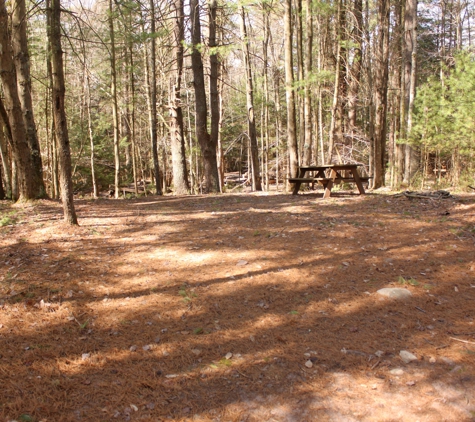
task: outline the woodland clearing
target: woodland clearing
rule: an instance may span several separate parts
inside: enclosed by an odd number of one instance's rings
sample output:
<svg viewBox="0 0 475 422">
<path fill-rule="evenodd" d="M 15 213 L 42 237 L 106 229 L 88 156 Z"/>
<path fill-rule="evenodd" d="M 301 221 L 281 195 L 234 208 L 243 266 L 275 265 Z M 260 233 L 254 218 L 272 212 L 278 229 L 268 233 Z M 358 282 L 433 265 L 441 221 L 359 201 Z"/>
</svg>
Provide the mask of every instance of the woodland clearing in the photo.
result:
<svg viewBox="0 0 475 422">
<path fill-rule="evenodd" d="M 338 193 L 324 202 L 319 192 L 299 195 L 258 193 L 176 197 L 170 196 L 120 200 L 76 201 L 80 227 L 63 224 L 61 204 L 53 201 L 39 201 L 24 205 L 0 204 L 0 420 L 5 421 L 161 421 L 475 421 L 475 194 L 462 194 L 441 200 L 414 198 L 375 193 L 362 196 Z M 385 286 L 409 289 L 413 296 L 405 301 L 386 300 L 375 292 Z M 398 353 L 405 349 L 417 357 L 416 362 L 404 363 Z"/>
</svg>

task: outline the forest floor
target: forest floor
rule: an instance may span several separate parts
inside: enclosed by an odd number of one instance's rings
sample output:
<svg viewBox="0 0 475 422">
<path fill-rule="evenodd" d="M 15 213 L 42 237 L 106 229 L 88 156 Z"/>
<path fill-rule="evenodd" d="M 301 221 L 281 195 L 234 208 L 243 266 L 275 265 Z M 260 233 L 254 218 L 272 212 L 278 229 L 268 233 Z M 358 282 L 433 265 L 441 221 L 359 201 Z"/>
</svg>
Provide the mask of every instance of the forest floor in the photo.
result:
<svg viewBox="0 0 475 422">
<path fill-rule="evenodd" d="M 341 193 L 322 201 L 322 192 L 308 192 L 294 196 L 287 194 L 233 194 L 181 197 L 166 196 L 126 200 L 77 200 L 80 227 L 69 227 L 62 222 L 62 207 L 55 201 L 40 201 L 22 206 L 0 203 L 0 421 L 10 421 L 346 421 L 475 421 L 475 194 L 460 194 L 448 199 L 410 199 L 387 192 L 374 193 L 363 196 Z M 398 287 L 409 290 L 413 296 L 405 301 L 382 298 L 376 291 L 384 287 Z M 405 364 L 399 354 L 402 349 L 413 353 L 418 360 Z"/>
</svg>

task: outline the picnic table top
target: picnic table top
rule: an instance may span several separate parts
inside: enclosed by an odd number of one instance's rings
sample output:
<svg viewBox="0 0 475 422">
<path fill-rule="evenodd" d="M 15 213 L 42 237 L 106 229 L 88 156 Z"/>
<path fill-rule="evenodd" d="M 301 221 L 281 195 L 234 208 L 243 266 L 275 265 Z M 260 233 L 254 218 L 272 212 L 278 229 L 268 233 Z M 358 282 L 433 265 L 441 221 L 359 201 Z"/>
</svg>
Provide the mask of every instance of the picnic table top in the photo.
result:
<svg viewBox="0 0 475 422">
<path fill-rule="evenodd" d="M 310 171 L 311 170 L 334 169 L 336 170 L 341 169 L 339 170 L 346 169 L 352 169 L 363 165 L 361 164 L 323 164 L 321 165 L 300 166 L 299 165 L 299 169 L 304 170 Z"/>
</svg>

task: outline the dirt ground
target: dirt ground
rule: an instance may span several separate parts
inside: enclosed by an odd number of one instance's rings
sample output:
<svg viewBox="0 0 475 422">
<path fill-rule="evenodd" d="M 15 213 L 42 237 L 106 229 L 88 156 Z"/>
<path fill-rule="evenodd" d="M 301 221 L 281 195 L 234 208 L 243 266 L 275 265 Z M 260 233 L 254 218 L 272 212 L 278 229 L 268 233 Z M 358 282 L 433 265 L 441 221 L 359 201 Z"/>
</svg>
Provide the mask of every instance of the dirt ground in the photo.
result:
<svg viewBox="0 0 475 422">
<path fill-rule="evenodd" d="M 49 200 L 27 205 L 0 204 L 0 421 L 117 421 L 475 421 L 475 194 L 464 194 L 441 200 L 413 199 L 382 192 L 363 196 L 340 193 L 324 201 L 321 192 L 308 192 L 294 196 L 287 194 L 232 194 L 186 197 L 151 197 L 129 200 L 76 201 L 81 227 L 69 227 L 62 222 L 61 204 Z M 401 287 L 414 295 L 406 300 L 385 299 L 375 292 L 382 287 Z M 399 354 L 402 349 L 415 355 L 418 360 L 405 364 Z"/>
</svg>

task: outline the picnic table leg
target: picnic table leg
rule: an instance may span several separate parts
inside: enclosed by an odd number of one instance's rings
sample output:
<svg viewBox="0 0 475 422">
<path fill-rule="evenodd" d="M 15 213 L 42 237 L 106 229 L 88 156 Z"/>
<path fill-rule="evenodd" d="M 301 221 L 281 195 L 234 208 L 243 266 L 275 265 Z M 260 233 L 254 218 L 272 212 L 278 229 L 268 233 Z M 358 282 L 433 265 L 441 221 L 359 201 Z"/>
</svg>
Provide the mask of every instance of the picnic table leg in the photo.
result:
<svg viewBox="0 0 475 422">
<path fill-rule="evenodd" d="M 293 195 L 297 195 L 299 191 L 301 184 L 300 180 L 299 182 L 298 180 L 296 183 L 295 181 L 294 187 L 292 193 Z M 300 169 L 299 172 L 298 178 L 304 178 L 306 173 L 306 170 Z"/>
<path fill-rule="evenodd" d="M 301 185 L 301 182 L 295 182 L 294 187 L 292 193 L 293 195 L 297 195 Z"/>
<path fill-rule="evenodd" d="M 365 194 L 365 191 L 363 186 L 357 169 L 353 170 L 351 170 L 355 183 L 358 189 L 360 194 Z"/>
<path fill-rule="evenodd" d="M 325 199 L 329 198 L 331 194 L 331 190 L 333 186 L 333 180 L 329 180 L 325 185 L 324 183 L 324 192 L 323 199 Z"/>
</svg>

